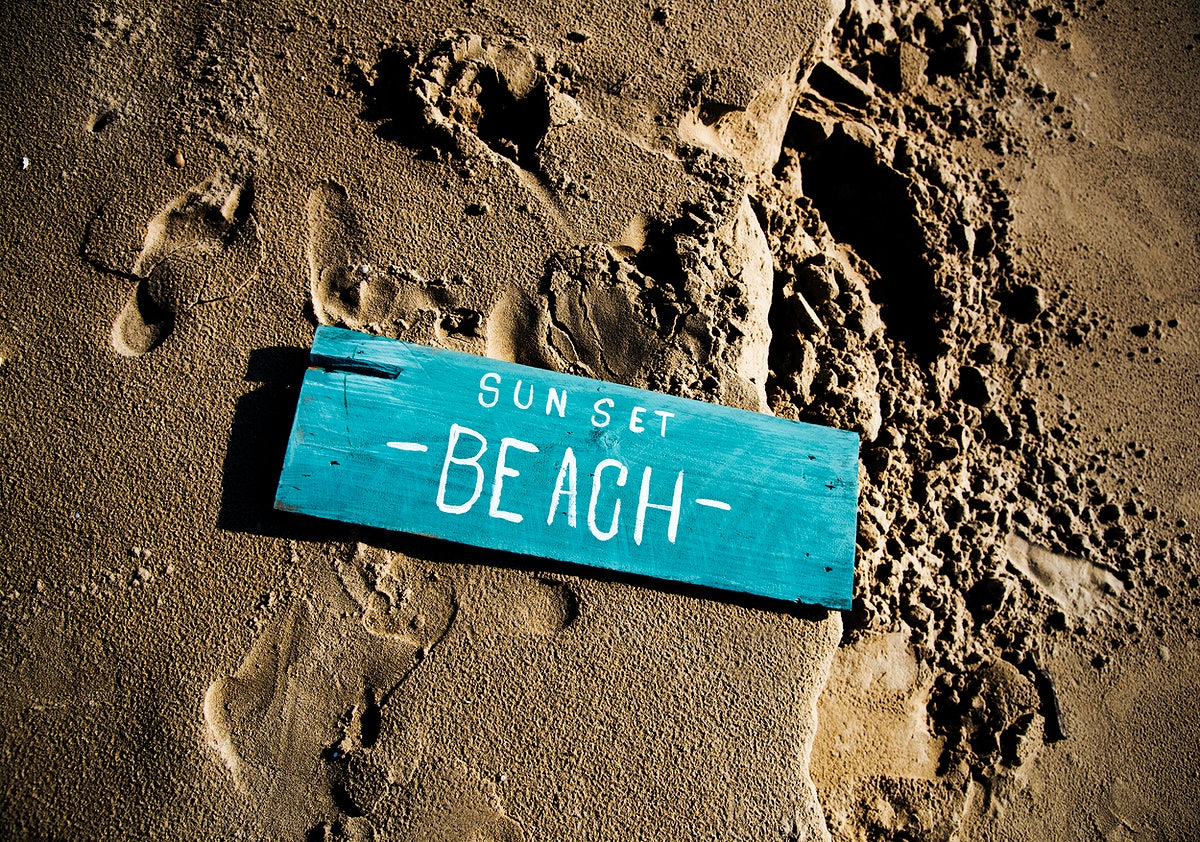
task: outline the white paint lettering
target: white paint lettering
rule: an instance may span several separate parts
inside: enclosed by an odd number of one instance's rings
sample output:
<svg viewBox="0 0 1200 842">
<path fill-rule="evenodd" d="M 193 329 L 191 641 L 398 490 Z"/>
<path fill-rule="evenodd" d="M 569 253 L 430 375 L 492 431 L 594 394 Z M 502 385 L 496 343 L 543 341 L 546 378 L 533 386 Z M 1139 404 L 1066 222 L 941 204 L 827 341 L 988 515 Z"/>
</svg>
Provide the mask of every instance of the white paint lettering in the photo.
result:
<svg viewBox="0 0 1200 842">
<path fill-rule="evenodd" d="M 641 414 L 646 411 L 644 407 L 638 406 L 634 406 L 631 412 L 629 424 L 629 431 L 636 433 L 640 433 L 644 431 L 644 427 L 641 421 Z"/>
<path fill-rule="evenodd" d="M 438 507 L 441 511 L 452 514 L 463 514 L 470 510 L 481 494 L 484 481 L 484 471 L 478 462 L 487 449 L 486 438 L 475 431 L 457 424 L 451 424 L 447 449 L 440 478 L 436 501 Z M 463 504 L 448 504 L 445 500 L 445 496 L 449 469 L 452 464 L 457 465 L 474 467 L 476 474 L 475 488 L 470 498 Z M 460 437 L 464 434 L 477 438 L 480 446 L 478 452 L 469 458 L 455 456 L 455 450 Z"/>
<path fill-rule="evenodd" d="M 422 443 L 408 442 L 400 442 L 392 441 L 385 443 L 387 447 L 403 451 L 414 452 L 427 452 L 428 447 Z"/>
<path fill-rule="evenodd" d="M 506 454 L 510 447 L 529 453 L 537 453 L 538 449 L 535 445 L 518 439 L 505 437 L 501 442 L 498 455 L 495 475 L 489 510 L 489 515 L 494 518 L 502 519 L 514 523 L 520 523 L 523 519 L 522 515 L 516 513 L 500 510 L 500 500 L 505 477 L 518 477 L 520 472 L 506 465 Z"/>
<path fill-rule="evenodd" d="M 577 524 L 577 464 L 572 448 L 567 447 L 565 451 L 558 475 L 546 523 L 552 525 L 559 508 L 560 499 L 565 495 L 568 499 L 567 522 L 569 527 L 575 528 Z"/>
<path fill-rule="evenodd" d="M 596 401 L 594 405 L 594 413 L 591 420 L 593 425 L 598 428 L 606 427 L 610 423 L 611 417 L 607 411 L 601 408 L 602 404 L 611 409 L 614 405 L 614 401 L 609 398 L 601 398 Z M 600 420 L 599 416 L 603 416 L 603 420 Z"/>
<path fill-rule="evenodd" d="M 548 392 L 545 413 L 548 417 L 551 413 L 552 408 L 556 409 L 560 418 L 565 417 L 567 394 L 565 390 L 560 394 L 555 387 L 550 387 Z"/>
<path fill-rule="evenodd" d="M 520 402 L 519 395 L 523 380 L 518 380 L 515 385 L 513 399 L 514 405 L 523 410 L 530 408 L 533 402 L 534 384 L 530 383 L 527 395 L 527 401 L 523 404 Z"/>
<path fill-rule="evenodd" d="M 497 372 L 489 372 L 484 374 L 480 381 L 480 393 L 477 398 L 481 406 L 488 408 L 496 407 L 499 397 L 499 391 L 497 386 L 502 378 Z M 492 396 L 490 402 L 485 401 L 484 396 L 484 392 L 490 392 Z M 488 385 L 488 381 L 494 378 L 494 385 Z"/>
<path fill-rule="evenodd" d="M 640 489 L 638 506 L 636 516 L 634 536 L 635 543 L 640 546 L 642 542 L 644 523 L 646 510 L 651 508 L 669 512 L 670 518 L 667 533 L 668 541 L 673 544 L 676 539 L 678 523 L 681 505 L 681 499 L 684 475 L 683 471 L 679 471 L 674 487 L 673 502 L 669 505 L 655 504 L 649 503 L 649 485 L 652 472 L 651 467 L 647 466 L 644 470 Z"/>
<path fill-rule="evenodd" d="M 588 523 L 590 531 L 599 541 L 607 541 L 614 537 L 618 530 L 618 525 L 620 509 L 620 498 L 615 501 L 610 528 L 606 531 L 599 530 L 596 523 L 596 508 L 600 489 L 602 472 L 609 467 L 614 467 L 620 469 L 615 483 L 619 487 L 623 487 L 626 482 L 628 471 L 625 465 L 614 459 L 604 459 L 597 465 L 593 475 L 593 481 L 588 513 Z"/>
<path fill-rule="evenodd" d="M 655 409 L 654 414 L 661 417 L 662 421 L 661 426 L 661 431 L 660 435 L 665 438 L 666 433 L 667 419 L 674 417 L 674 413 Z"/>
</svg>

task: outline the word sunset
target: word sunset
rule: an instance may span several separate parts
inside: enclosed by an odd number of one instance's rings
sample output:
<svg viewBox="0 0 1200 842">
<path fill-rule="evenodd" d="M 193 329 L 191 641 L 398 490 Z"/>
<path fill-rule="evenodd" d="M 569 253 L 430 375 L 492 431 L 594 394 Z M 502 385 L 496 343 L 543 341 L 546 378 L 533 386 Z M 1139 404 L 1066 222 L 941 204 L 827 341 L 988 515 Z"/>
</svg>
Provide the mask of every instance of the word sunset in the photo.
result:
<svg viewBox="0 0 1200 842">
<path fill-rule="evenodd" d="M 431 536 L 461 543 L 846 610 L 851 602 L 857 509 L 858 440 L 855 434 L 588 379 L 321 326 L 317 331 L 276 496 L 276 509 Z"/>
</svg>

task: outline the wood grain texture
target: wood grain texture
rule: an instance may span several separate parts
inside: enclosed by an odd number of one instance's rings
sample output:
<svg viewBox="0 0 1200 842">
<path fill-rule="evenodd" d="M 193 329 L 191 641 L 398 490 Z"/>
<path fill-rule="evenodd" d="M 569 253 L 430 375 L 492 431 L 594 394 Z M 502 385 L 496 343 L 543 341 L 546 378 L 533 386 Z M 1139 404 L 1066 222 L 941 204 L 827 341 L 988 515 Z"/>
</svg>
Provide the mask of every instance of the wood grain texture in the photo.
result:
<svg viewBox="0 0 1200 842">
<path fill-rule="evenodd" d="M 322 326 L 317 332 L 276 497 L 275 507 L 319 517 L 426 535 L 468 544 L 839 609 L 851 607 L 857 514 L 858 439 L 857 434 L 559 373 Z"/>
</svg>

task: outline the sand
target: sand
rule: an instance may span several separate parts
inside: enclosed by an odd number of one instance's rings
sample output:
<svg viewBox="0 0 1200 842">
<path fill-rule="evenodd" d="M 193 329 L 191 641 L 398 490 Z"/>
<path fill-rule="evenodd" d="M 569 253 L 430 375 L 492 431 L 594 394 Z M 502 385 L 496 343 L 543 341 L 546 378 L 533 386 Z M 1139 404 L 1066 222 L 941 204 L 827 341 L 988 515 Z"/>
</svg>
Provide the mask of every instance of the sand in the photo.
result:
<svg viewBox="0 0 1200 842">
<path fill-rule="evenodd" d="M 5 838 L 536 839 L 1193 839 L 1200 830 L 1197 608 L 1200 434 L 1199 16 L 1185 0 L 1044 5 L 988 0 L 943 7 L 856 2 L 843 9 L 804 1 L 782 5 L 437 3 L 418 6 L 148 3 L 3 9 L 3 276 L 0 387 L 4 429 L 0 651 L 3 655 L 0 827 Z M 330 324 L 854 430 L 863 437 L 855 608 L 840 614 L 276 513 L 270 506 L 315 324 Z"/>
</svg>

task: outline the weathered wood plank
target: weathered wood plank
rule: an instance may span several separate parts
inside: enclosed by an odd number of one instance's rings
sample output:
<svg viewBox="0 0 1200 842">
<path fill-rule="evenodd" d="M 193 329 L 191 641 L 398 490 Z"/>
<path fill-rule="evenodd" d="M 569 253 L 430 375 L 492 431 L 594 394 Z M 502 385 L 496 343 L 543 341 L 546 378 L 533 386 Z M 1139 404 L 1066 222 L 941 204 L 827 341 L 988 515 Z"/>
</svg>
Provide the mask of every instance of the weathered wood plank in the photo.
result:
<svg viewBox="0 0 1200 842">
<path fill-rule="evenodd" d="M 858 437 L 847 432 L 549 371 L 322 326 L 317 332 L 276 497 L 276 508 L 337 520 L 438 537 L 467 544 L 841 609 L 851 607 L 857 512 Z"/>
</svg>

